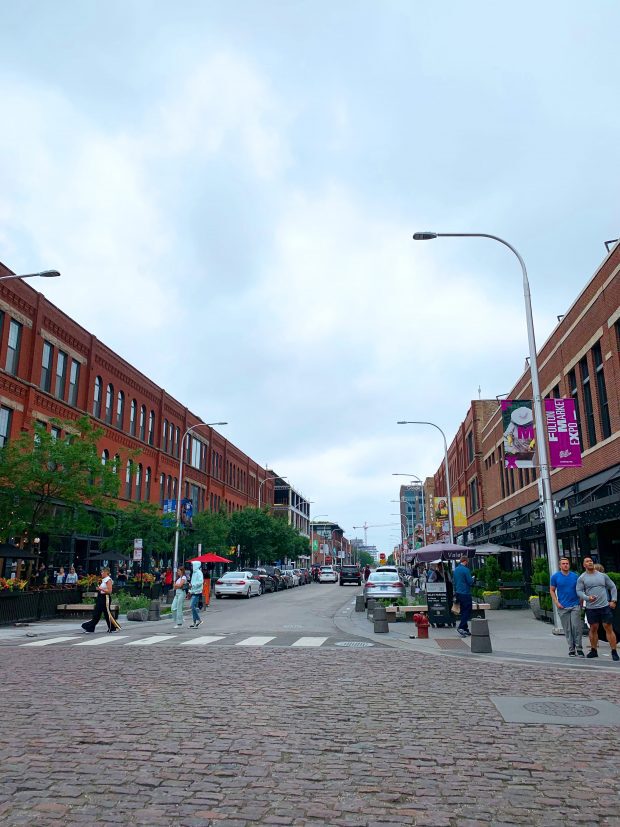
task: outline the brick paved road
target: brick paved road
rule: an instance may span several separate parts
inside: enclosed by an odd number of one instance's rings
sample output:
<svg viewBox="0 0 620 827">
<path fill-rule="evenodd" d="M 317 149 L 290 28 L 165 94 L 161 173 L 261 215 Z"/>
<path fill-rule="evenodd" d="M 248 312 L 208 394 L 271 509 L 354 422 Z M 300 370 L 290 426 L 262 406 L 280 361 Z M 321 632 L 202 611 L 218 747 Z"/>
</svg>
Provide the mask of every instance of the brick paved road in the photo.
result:
<svg viewBox="0 0 620 827">
<path fill-rule="evenodd" d="M 21 649 L 3 648 L 0 824 L 36 827 L 86 825 L 271 825 L 459 825 L 620 825 L 619 728 L 506 725 L 488 698 L 490 694 L 549 696 L 619 701 L 620 675 L 588 675 L 589 687 L 581 689 L 574 674 L 545 667 L 489 663 L 405 653 L 383 648 L 361 650 L 225 647 L 195 650 L 118 647 Z"/>
</svg>

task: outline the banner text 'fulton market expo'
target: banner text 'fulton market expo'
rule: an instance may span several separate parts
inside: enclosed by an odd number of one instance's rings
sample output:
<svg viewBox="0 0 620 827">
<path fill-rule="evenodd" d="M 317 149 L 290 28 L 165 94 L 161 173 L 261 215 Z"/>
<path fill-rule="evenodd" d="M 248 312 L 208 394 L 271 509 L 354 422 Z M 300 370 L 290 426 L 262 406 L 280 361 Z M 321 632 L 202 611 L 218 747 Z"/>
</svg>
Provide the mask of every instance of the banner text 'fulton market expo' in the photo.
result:
<svg viewBox="0 0 620 827">
<path fill-rule="evenodd" d="M 553 468 L 566 467 L 580 467 L 582 463 L 579 434 L 574 401 L 571 397 L 567 399 L 545 399 L 546 425 L 550 456 L 550 463 Z"/>
</svg>

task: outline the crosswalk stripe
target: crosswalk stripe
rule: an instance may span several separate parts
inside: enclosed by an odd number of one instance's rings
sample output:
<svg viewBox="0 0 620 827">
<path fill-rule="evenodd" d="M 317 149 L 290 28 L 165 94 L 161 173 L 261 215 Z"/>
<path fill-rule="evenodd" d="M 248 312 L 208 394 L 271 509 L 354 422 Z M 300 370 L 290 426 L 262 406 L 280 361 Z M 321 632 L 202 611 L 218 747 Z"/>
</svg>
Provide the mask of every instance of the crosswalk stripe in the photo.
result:
<svg viewBox="0 0 620 827">
<path fill-rule="evenodd" d="M 292 647 L 317 647 L 322 645 L 328 638 L 326 637 L 302 637 L 295 641 L 292 645 Z"/>
<path fill-rule="evenodd" d="M 111 635 L 103 637 L 99 637 L 95 639 L 83 641 L 84 642 L 73 644 L 76 646 L 95 646 L 102 645 L 115 642 L 128 637 L 127 635 L 119 635 L 116 633 Z"/>
<path fill-rule="evenodd" d="M 186 645 L 193 646 L 206 645 L 213 642 L 220 640 L 224 638 L 224 636 L 206 635 L 208 636 L 200 636 L 187 641 L 183 641 L 178 645 Z"/>
<path fill-rule="evenodd" d="M 76 639 L 74 636 L 61 636 L 63 637 L 58 637 L 24 644 L 19 645 L 25 647 L 40 647 Z"/>
<path fill-rule="evenodd" d="M 267 643 L 275 638 L 275 636 L 253 636 L 255 637 L 250 637 L 236 643 L 235 646 L 263 646 Z"/>
<path fill-rule="evenodd" d="M 129 642 L 124 645 L 131 646 L 152 645 L 161 642 L 173 639 L 177 635 L 155 635 L 153 636 Z"/>
</svg>

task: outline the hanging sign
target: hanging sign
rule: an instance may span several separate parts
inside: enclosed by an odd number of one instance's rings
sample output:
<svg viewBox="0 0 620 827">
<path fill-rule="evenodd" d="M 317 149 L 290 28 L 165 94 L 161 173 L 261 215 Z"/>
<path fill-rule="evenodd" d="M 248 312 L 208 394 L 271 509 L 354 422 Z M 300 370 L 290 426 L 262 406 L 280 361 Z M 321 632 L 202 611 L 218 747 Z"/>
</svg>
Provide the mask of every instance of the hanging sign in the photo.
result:
<svg viewBox="0 0 620 827">
<path fill-rule="evenodd" d="M 502 421 L 504 430 L 503 439 L 503 444 L 506 468 L 529 468 L 534 467 L 535 439 L 533 413 L 531 400 L 501 400 Z"/>
<path fill-rule="evenodd" d="M 552 468 L 569 467 L 580 467 L 582 463 L 580 440 L 574 400 L 572 398 L 562 399 L 544 399 L 545 407 L 546 425 L 550 456 L 550 460 Z"/>
</svg>

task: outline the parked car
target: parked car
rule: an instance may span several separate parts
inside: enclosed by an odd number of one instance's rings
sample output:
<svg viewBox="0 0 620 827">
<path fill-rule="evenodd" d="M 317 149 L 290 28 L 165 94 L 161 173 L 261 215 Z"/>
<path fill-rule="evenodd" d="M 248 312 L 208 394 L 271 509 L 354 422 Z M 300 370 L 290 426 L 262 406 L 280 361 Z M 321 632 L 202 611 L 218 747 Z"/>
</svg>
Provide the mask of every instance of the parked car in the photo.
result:
<svg viewBox="0 0 620 827">
<path fill-rule="evenodd" d="M 338 582 L 338 574 L 334 568 L 334 567 L 330 565 L 321 566 L 319 574 L 319 583 L 329 582 L 334 583 Z"/>
<path fill-rule="evenodd" d="M 300 577 L 298 573 L 295 569 L 285 569 L 284 572 L 291 579 L 292 583 L 291 582 L 292 587 L 299 586 L 300 584 Z"/>
<path fill-rule="evenodd" d="M 341 586 L 345 585 L 347 583 L 353 583 L 361 586 L 362 576 L 359 566 L 355 565 L 348 565 L 342 564 L 339 575 L 339 582 Z"/>
<path fill-rule="evenodd" d="M 269 592 L 273 592 L 277 590 L 276 580 L 270 575 L 267 572 L 264 568 L 249 569 L 255 578 L 259 579 L 261 586 L 261 593 Z"/>
<path fill-rule="evenodd" d="M 305 584 L 311 583 L 312 577 L 309 569 L 305 568 L 303 568 L 299 570 Z"/>
<path fill-rule="evenodd" d="M 380 599 L 388 598 L 395 599 L 405 597 L 406 591 L 405 585 L 400 578 L 398 572 L 378 570 L 371 573 L 364 587 L 364 604 L 366 608 L 369 598 Z"/>
<path fill-rule="evenodd" d="M 284 578 L 282 572 L 278 567 L 270 566 L 264 566 L 265 570 L 276 582 L 276 591 L 284 590 L 288 587 L 288 583 Z"/>
<path fill-rule="evenodd" d="M 293 588 L 294 584 L 293 578 L 289 570 L 281 570 L 281 575 L 284 586 L 282 587 L 288 589 Z"/>
<path fill-rule="evenodd" d="M 259 579 L 254 577 L 250 570 L 240 571 L 228 572 L 216 581 L 214 589 L 216 598 L 220 598 L 224 596 L 241 596 L 249 599 L 254 595 L 261 595 L 261 583 Z"/>
</svg>

